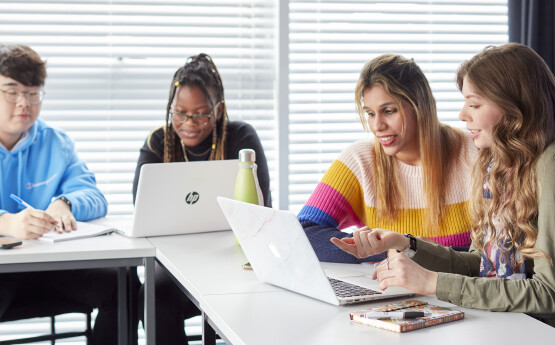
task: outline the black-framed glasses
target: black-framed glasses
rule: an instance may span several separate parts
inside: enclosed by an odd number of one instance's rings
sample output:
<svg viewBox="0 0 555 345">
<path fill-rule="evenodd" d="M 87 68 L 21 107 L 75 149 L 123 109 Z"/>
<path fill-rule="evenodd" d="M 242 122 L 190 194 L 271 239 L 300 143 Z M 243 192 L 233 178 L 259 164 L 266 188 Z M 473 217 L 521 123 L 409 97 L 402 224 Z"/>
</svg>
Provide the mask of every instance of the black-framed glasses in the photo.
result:
<svg viewBox="0 0 555 345">
<path fill-rule="evenodd" d="M 15 88 L 11 88 L 6 90 L 0 90 L 4 95 L 7 102 L 10 103 L 15 104 L 20 101 L 24 94 L 30 104 L 37 104 L 41 103 L 45 94 L 44 90 L 22 91 Z"/>
<path fill-rule="evenodd" d="M 207 125 L 210 121 L 213 116 L 215 116 L 214 109 L 217 109 L 221 102 L 218 102 L 211 110 L 206 112 L 197 114 L 189 115 L 185 112 L 178 111 L 174 109 L 170 110 L 170 115 L 174 123 L 179 123 L 184 124 L 190 119 L 195 125 L 202 126 Z"/>
</svg>

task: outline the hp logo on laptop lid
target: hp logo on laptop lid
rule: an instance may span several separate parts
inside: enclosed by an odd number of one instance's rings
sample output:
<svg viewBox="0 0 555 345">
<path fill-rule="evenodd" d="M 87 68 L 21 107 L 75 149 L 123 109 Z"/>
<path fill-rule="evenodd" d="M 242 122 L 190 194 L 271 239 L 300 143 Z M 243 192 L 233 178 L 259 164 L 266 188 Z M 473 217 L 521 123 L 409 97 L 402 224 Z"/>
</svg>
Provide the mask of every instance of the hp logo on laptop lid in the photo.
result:
<svg viewBox="0 0 555 345">
<path fill-rule="evenodd" d="M 196 192 L 191 192 L 189 193 L 188 193 L 185 199 L 185 202 L 188 204 L 192 204 L 190 205 L 197 203 L 200 197 L 198 193 Z"/>
</svg>

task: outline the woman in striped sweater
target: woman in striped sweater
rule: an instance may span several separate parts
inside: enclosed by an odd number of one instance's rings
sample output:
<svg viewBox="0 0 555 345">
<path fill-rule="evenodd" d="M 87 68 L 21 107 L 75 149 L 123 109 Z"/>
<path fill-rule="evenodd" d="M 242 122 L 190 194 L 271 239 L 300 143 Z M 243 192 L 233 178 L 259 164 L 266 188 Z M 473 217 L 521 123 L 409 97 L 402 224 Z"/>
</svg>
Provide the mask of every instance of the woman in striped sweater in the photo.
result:
<svg viewBox="0 0 555 345">
<path fill-rule="evenodd" d="M 479 151 L 473 172 L 471 185 L 472 243 L 469 252 L 455 252 L 447 248 L 416 239 L 410 240 L 400 234 L 386 230 L 363 230 L 356 232 L 359 242 L 355 245 L 351 239 L 333 240 L 342 249 L 360 258 L 379 253 L 386 249 L 411 253 L 410 257 L 399 253 L 389 257 L 376 266 L 374 274 L 383 290 L 393 286 L 400 286 L 419 294 L 435 294 L 438 299 L 464 307 L 494 311 L 524 312 L 555 327 L 555 267 L 553 263 L 555 254 L 555 78 L 545 61 L 529 47 L 514 42 L 497 46 L 489 46 L 461 65 L 457 73 L 457 84 L 465 99 L 459 118 L 466 123 L 467 131 Z"/>
<path fill-rule="evenodd" d="M 401 233 L 410 233 L 444 245 L 466 249 L 470 244 L 470 216 L 468 207 L 471 167 L 476 155 L 475 147 L 462 131 L 440 123 L 437 116 L 436 106 L 428 81 L 416 63 L 399 55 L 385 54 L 370 61 L 364 66 L 355 90 L 355 101 L 358 114 L 366 131 L 370 130 L 374 135 L 372 140 L 356 142 L 345 149 L 332 164 L 298 215 L 308 237 L 321 261 L 344 262 L 378 261 L 385 257 L 385 253 L 363 259 L 359 259 L 344 252 L 330 242 L 331 237 L 343 238 L 353 236 L 340 230 L 350 227 L 386 228 Z"/>
</svg>

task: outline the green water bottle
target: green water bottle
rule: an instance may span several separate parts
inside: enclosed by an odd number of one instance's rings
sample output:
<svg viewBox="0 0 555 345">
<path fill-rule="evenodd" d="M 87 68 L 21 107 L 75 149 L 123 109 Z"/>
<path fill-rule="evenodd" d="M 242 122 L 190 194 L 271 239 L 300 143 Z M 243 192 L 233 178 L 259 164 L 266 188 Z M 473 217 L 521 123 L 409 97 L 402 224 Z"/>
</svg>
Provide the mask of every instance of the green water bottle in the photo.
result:
<svg viewBox="0 0 555 345">
<path fill-rule="evenodd" d="M 256 156 L 255 151 L 251 149 L 243 149 L 239 151 L 239 166 L 234 193 L 234 199 L 245 202 L 264 206 L 264 203 L 262 193 L 258 182 L 257 173 L 257 166 L 255 162 Z"/>
<path fill-rule="evenodd" d="M 261 189 L 260 189 L 257 176 L 257 166 L 255 162 L 255 151 L 251 149 L 243 149 L 239 151 L 239 170 L 237 175 L 234 193 L 234 199 L 245 202 L 260 205 L 264 205 Z M 236 238 L 235 239 L 236 243 L 239 244 Z"/>
</svg>

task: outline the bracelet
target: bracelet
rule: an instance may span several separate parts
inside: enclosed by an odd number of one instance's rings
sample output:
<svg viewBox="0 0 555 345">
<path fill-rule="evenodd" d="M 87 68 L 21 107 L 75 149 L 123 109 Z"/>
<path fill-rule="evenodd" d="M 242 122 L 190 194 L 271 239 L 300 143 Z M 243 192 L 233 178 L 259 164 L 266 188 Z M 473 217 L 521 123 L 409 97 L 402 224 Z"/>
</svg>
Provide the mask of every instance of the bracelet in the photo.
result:
<svg viewBox="0 0 555 345">
<path fill-rule="evenodd" d="M 72 205 L 70 201 L 64 196 L 61 197 L 57 200 L 62 200 L 65 204 L 69 206 L 70 212 L 72 208 Z"/>
</svg>

